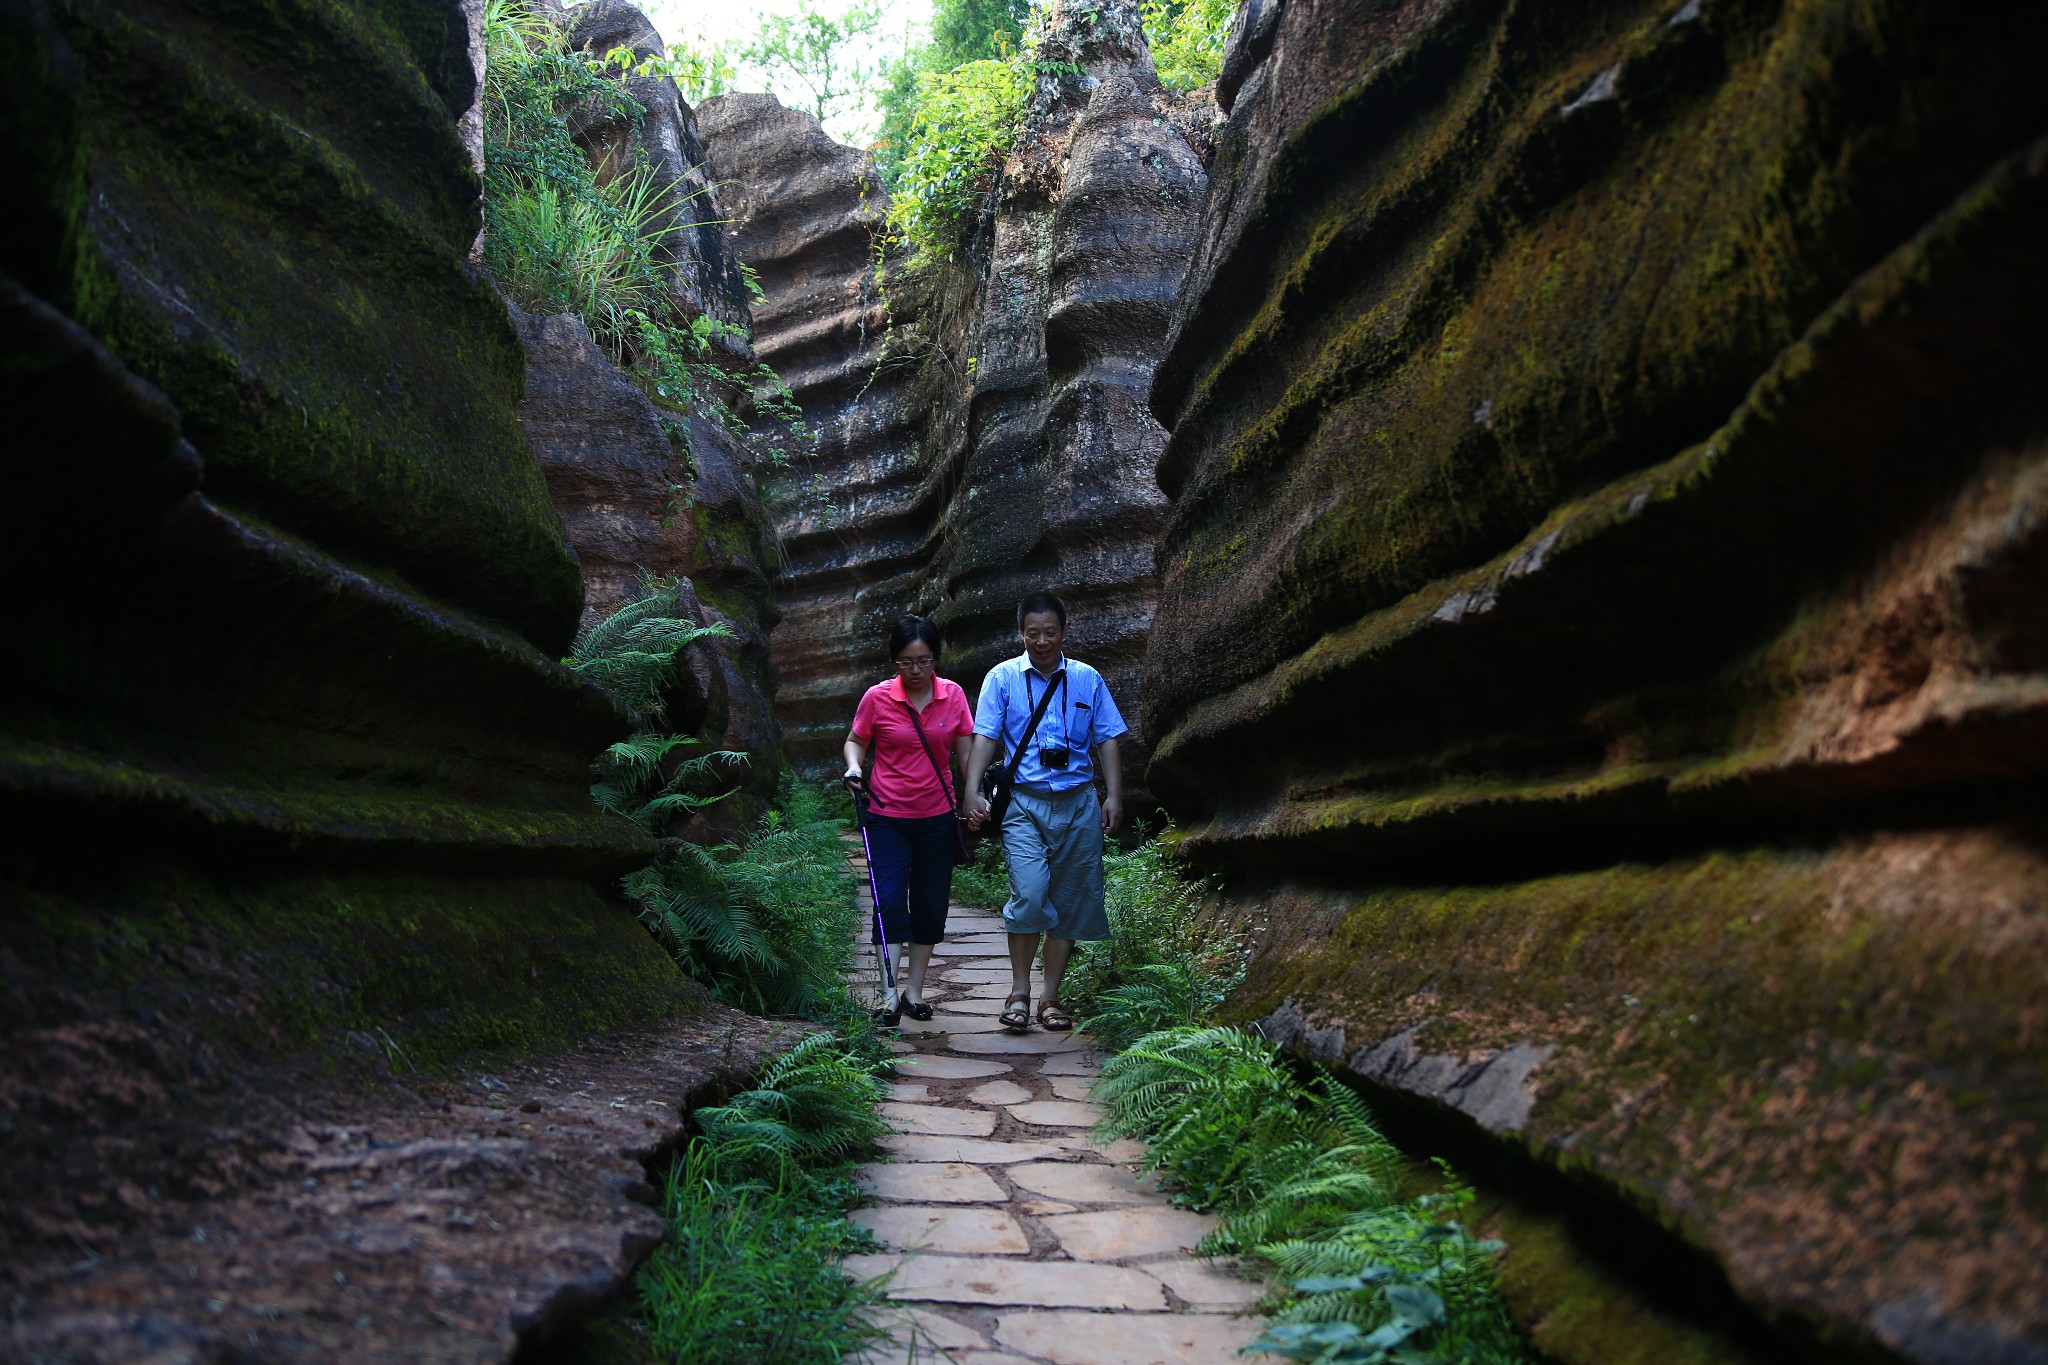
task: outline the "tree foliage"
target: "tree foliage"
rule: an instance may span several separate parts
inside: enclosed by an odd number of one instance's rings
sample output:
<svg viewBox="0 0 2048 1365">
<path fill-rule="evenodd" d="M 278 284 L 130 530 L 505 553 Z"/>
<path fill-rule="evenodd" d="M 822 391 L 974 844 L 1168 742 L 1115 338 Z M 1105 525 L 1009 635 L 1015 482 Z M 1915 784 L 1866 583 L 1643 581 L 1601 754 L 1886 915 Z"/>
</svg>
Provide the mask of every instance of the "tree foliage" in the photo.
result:
<svg viewBox="0 0 2048 1365">
<path fill-rule="evenodd" d="M 1144 30 L 1159 80 L 1170 89 L 1187 91 L 1215 80 L 1220 72 L 1225 40 L 1237 5 L 1231 0 L 1144 0 L 1141 9 Z"/>
<path fill-rule="evenodd" d="M 948 71 L 919 74 L 916 105 L 890 208 L 890 229 L 920 257 L 944 259 L 954 251 L 963 220 L 991 187 L 1022 125 L 1036 66 L 1024 52 L 968 63 Z"/>
<path fill-rule="evenodd" d="M 801 104 L 823 121 L 866 105 L 877 69 L 857 55 L 859 45 L 877 31 L 883 18 L 880 0 L 849 0 L 843 8 L 831 11 L 815 0 L 799 0 L 794 11 L 768 14 L 751 40 L 739 52 L 740 59 L 774 77 L 781 76 L 806 91 L 809 98 Z"/>
</svg>

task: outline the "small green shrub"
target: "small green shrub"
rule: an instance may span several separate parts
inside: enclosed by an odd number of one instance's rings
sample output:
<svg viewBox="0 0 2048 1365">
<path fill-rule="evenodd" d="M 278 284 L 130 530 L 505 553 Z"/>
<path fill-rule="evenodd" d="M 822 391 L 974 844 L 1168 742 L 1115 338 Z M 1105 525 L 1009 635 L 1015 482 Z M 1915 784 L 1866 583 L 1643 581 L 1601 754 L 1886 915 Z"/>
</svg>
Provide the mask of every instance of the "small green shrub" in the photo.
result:
<svg viewBox="0 0 2048 1365">
<path fill-rule="evenodd" d="M 891 231 L 921 260 L 948 259 L 956 249 L 962 225 L 994 183 L 1022 125 L 1037 64 L 1023 50 L 996 58 L 966 62 L 948 71 L 919 73 L 906 147 L 895 179 L 889 217 Z"/>
<path fill-rule="evenodd" d="M 1007 901 L 1010 891 L 1007 868 L 999 840 L 985 840 L 976 847 L 977 861 L 966 866 L 955 866 L 952 881 L 952 898 L 954 903 L 964 906 L 990 908 L 999 907 Z"/>
<path fill-rule="evenodd" d="M 737 1006 L 762 1012 L 815 1015 L 834 999 L 859 914 L 838 820 L 822 794 L 785 775 L 775 808 L 764 815 L 744 845 L 701 846 L 677 842 L 659 862 L 625 878 L 625 889 L 642 905 L 642 918 L 695 979 L 707 983 L 715 996 Z"/>
<path fill-rule="evenodd" d="M 665 701 L 681 650 L 706 638 L 732 638 L 732 631 L 722 623 L 704 627 L 683 617 L 679 580 L 648 578 L 641 581 L 639 597 L 580 629 L 565 665 L 611 691 L 637 718 L 635 734 L 608 747 L 593 765 L 592 797 L 601 808 L 633 820 L 651 833 L 659 833 L 671 817 L 704 807 L 722 798 L 691 790 L 715 768 L 747 762 L 743 752 L 719 750 L 679 759 L 675 755 L 701 745 L 696 739 L 668 732 Z"/>
<path fill-rule="evenodd" d="M 638 1275 L 642 1320 L 657 1359 L 682 1361 L 727 1360 L 786 1365 L 831 1365 L 882 1338 L 883 1285 L 846 1278 L 837 1262 L 847 1253 L 874 1249 L 872 1238 L 843 1217 L 862 1197 L 844 1165 L 885 1129 L 879 1116 L 881 1055 L 860 1038 L 824 1032 L 807 1039 L 771 1065 L 755 1085 L 724 1106 L 696 1113 L 702 1136 L 693 1140 L 666 1180 L 663 1206 L 671 1234 Z"/>
<path fill-rule="evenodd" d="M 1105 1108 L 1104 1135 L 1146 1139 L 1148 1166 L 1160 1172 L 1180 1203 L 1224 1214 L 1202 1250 L 1241 1253 L 1287 1280 L 1275 1321 L 1250 1348 L 1316 1362 L 1430 1362 L 1511 1365 L 1525 1358 L 1496 1292 L 1493 1259 L 1499 1244 L 1475 1240 L 1455 1218 L 1473 1198 L 1446 1170 L 1445 1191 L 1415 1195 L 1409 1190 L 1399 1152 L 1379 1134 L 1363 1102 L 1324 1071 L 1304 1086 L 1270 1043 L 1235 1028 L 1179 1026 L 1146 1037 L 1106 1063 L 1094 1091 Z"/>
<path fill-rule="evenodd" d="M 1105 899 L 1110 933 L 1108 939 L 1078 946 L 1061 992 L 1085 1017 L 1081 1027 L 1114 1048 L 1125 1046 L 1139 1036 L 1176 1023 L 1193 1023 L 1208 1018 L 1243 977 L 1247 957 L 1240 937 L 1197 922 L 1204 885 L 1184 875 L 1169 859 L 1159 839 L 1148 839 L 1128 850 L 1110 850 L 1105 857 Z"/>
</svg>

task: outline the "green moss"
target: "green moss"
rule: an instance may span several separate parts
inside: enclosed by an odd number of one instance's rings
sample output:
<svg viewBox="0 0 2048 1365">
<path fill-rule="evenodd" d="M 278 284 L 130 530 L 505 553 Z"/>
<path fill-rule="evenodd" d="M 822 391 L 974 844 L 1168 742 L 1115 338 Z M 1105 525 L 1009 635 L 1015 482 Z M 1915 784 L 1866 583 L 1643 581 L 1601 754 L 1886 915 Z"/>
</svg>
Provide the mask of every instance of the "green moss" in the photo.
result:
<svg viewBox="0 0 2048 1365">
<path fill-rule="evenodd" d="M 1727 853 L 1479 887 L 1389 888 L 1346 903 L 1311 897 L 1273 907 L 1272 932 L 1233 1008 L 1257 1018 L 1291 996 L 1346 1027 L 1355 1047 L 1415 1026 L 1424 1052 L 1474 1058 L 1531 1038 L 1558 1050 L 1537 1072 L 1538 1104 L 1520 1139 L 1547 1162 L 1590 1168 L 1695 1244 L 1720 1247 L 1763 1209 L 1789 1224 L 1812 1226 L 1817 1248 L 1799 1274 L 1822 1275 L 1835 1218 L 1928 1219 L 1924 1235 L 1944 1240 L 1938 1209 L 2025 1188 L 2025 1208 L 2048 1206 L 2037 1162 L 2048 1144 L 2048 1071 L 2027 1031 L 2048 957 L 2008 914 L 1981 921 L 1986 903 L 2021 904 L 2048 893 L 2048 869 L 2022 845 L 1987 837 L 1901 836 L 1824 851 Z M 1912 867 L 1914 913 L 1900 913 L 1899 867 Z M 1948 1157 L 1929 1167 L 1906 1155 L 1937 1138 Z M 1953 1254 L 1977 1256 L 1983 1248 L 1958 1241 Z"/>
<path fill-rule="evenodd" d="M 1756 1357 L 1725 1337 L 1673 1315 L 1648 1300 L 1640 1287 L 1613 1273 L 1577 1246 L 1564 1219 L 1538 1214 L 1482 1193 L 1481 1210 L 1473 1222 L 1486 1234 L 1507 1242 L 1499 1273 L 1500 1290 L 1520 1328 L 1544 1356 L 1563 1365 L 1747 1365 Z"/>
<path fill-rule="evenodd" d="M 103 259 L 85 263 L 73 312 L 183 408 L 187 430 L 207 461 L 209 487 L 339 551 L 389 566 L 429 590 L 514 626 L 551 653 L 565 646 L 581 604 L 580 583 L 539 470 L 512 416 L 524 373 L 518 344 L 498 298 L 461 260 L 475 229 L 474 184 L 446 108 L 399 53 L 377 53 L 376 27 L 345 9 L 330 15 L 286 5 L 225 29 L 164 9 L 129 11 L 83 4 L 67 11 L 67 30 L 91 71 L 84 108 L 95 198 L 91 227 Z M 354 107 L 378 106 L 383 124 L 375 133 L 358 122 L 298 124 L 291 116 L 343 120 L 324 74 L 303 84 L 313 95 L 279 94 L 299 73 L 237 63 L 223 52 L 253 47 L 255 60 L 282 60 L 289 50 L 259 40 L 305 24 L 299 44 L 325 36 L 364 84 L 349 93 Z"/>
<path fill-rule="evenodd" d="M 389 1053 L 393 1068 L 439 1069 L 482 1053 L 514 1055 L 577 1043 L 594 1034 L 638 1027 L 694 1009 L 700 996 L 626 909 L 571 881 L 358 872 L 211 877 L 193 871 L 144 871 L 24 888 L 2 934 L 23 975 L 23 989 L 65 993 L 71 1008 L 151 1021 L 152 1030 L 251 1064 L 320 1057 L 336 1062 Z"/>
<path fill-rule="evenodd" d="M 1228 615 L 1168 645 L 1147 718 L 1171 727 L 1198 698 L 1225 690 L 1337 627 L 1514 543 L 1584 485 L 1644 467 L 1704 438 L 1783 347 L 1847 285 L 2039 124 L 2040 100 L 1993 70 L 1989 56 L 2017 32 L 1953 20 L 1917 4 L 1724 6 L 1694 24 L 1668 25 L 1669 7 L 1614 2 L 1552 21 L 1479 3 L 1447 7 L 1439 22 L 1335 95 L 1276 153 L 1264 192 L 1160 377 L 1159 402 L 1176 434 L 1160 469 L 1178 504 L 1161 555 L 1164 617 Z M 1219 599 L 1201 570 L 1233 536 L 1263 545 L 1253 580 Z M 1559 112 L 1602 71 L 1619 66 L 1618 98 L 1566 116 Z M 1222 629 L 1239 641 L 1229 652 L 1196 647 Z"/>
</svg>

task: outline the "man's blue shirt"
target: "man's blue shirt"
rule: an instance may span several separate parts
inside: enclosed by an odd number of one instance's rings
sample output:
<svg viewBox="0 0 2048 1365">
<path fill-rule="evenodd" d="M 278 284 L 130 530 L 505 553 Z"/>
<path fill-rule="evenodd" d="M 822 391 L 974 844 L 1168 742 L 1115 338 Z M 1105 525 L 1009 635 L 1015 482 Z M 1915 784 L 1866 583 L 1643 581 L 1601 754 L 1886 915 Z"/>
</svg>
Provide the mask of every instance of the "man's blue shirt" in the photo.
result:
<svg viewBox="0 0 2048 1365">
<path fill-rule="evenodd" d="M 1056 693 L 1033 734 L 1016 776 L 1019 784 L 1058 792 L 1089 784 L 1094 778 L 1093 748 L 1128 730 L 1098 670 L 1086 664 L 1063 657 L 1056 667 L 1066 671 L 1065 687 Z M 1013 753 L 1034 710 L 1044 696 L 1048 682 L 1031 667 L 1027 653 L 994 665 L 982 682 L 975 712 L 975 733 L 999 741 L 1007 755 Z M 1071 751 L 1065 768 L 1046 767 L 1040 756 L 1046 747 Z"/>
</svg>

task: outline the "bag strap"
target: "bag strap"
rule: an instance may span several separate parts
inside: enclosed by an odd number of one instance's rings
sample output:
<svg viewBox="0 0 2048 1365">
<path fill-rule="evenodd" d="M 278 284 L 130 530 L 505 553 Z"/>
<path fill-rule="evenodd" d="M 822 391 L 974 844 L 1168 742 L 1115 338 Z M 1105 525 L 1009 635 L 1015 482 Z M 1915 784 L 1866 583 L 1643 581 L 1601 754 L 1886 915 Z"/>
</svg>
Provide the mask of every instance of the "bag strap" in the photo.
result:
<svg viewBox="0 0 2048 1365">
<path fill-rule="evenodd" d="M 932 747 L 922 728 L 921 721 L 916 709 L 907 700 L 902 702 L 912 721 L 925 752 L 941 782 L 942 788 L 957 813 L 958 801 L 954 795 L 948 775 L 940 764 Z"/>
<path fill-rule="evenodd" d="M 1047 683 L 1046 690 L 1033 713 L 1007 766 L 1007 781 L 1013 785 L 1023 756 L 1056 690 L 1064 690 L 1066 683 L 1066 673 L 1062 667 Z M 1028 676 L 1027 672 L 1027 692 L 1028 696 Z"/>
</svg>

